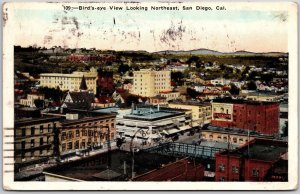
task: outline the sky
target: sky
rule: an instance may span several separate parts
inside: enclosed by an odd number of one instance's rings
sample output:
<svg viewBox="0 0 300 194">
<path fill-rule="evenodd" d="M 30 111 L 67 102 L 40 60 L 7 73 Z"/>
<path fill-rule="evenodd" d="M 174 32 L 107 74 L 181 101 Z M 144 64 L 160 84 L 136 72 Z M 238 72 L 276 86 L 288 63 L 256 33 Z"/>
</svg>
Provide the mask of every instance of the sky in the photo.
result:
<svg viewBox="0 0 300 194">
<path fill-rule="evenodd" d="M 80 10 L 64 11 L 63 5 L 79 6 L 79 4 L 39 4 L 18 4 L 11 7 L 13 14 L 14 41 L 16 45 L 26 46 L 33 45 L 49 48 L 53 46 L 61 46 L 67 48 L 93 48 L 107 50 L 145 50 L 151 52 L 166 50 L 190 50 L 203 48 L 225 52 L 232 52 L 242 50 L 257 52 L 287 52 L 288 48 L 288 32 L 287 28 L 288 14 L 287 10 L 276 7 L 266 6 L 261 9 L 259 5 L 245 4 L 237 5 L 225 4 L 226 10 L 222 11 L 215 10 L 216 4 L 191 4 L 194 10 L 181 10 L 182 4 L 178 4 L 180 11 L 129 11 L 125 10 L 119 11 L 112 11 L 108 10 L 108 6 L 113 4 L 88 4 L 85 6 L 105 6 L 107 10 L 103 11 Z M 201 6 L 211 6 L 214 11 L 203 11 L 195 10 L 196 5 Z M 130 5 L 148 6 L 148 10 L 153 4 L 134 4 Z M 124 10 L 126 5 L 121 4 Z"/>
</svg>

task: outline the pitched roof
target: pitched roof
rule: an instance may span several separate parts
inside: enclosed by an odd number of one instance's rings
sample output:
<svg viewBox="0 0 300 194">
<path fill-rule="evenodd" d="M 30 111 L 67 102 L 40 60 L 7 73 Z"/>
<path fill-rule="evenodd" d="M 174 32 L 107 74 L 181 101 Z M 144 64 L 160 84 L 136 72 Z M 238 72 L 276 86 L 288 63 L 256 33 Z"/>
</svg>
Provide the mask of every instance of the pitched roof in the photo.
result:
<svg viewBox="0 0 300 194">
<path fill-rule="evenodd" d="M 88 89 L 87 86 L 86 81 L 84 75 L 83 75 L 79 89 L 82 90 L 87 90 Z"/>
</svg>

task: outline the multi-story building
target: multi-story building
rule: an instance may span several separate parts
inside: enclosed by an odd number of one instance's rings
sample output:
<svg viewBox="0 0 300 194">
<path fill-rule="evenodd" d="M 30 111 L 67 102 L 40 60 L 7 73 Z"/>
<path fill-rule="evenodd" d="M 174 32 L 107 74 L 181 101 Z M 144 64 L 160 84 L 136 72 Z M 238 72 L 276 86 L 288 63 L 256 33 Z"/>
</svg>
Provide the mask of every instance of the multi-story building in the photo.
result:
<svg viewBox="0 0 300 194">
<path fill-rule="evenodd" d="M 73 72 L 72 74 L 68 74 L 50 73 L 44 73 L 40 74 L 40 86 L 44 87 L 53 88 L 58 88 L 58 86 L 61 90 L 78 91 L 80 90 L 80 86 L 83 78 L 84 79 L 85 79 L 87 90 L 90 90 L 96 93 L 96 86 L 97 86 L 96 82 L 97 76 L 97 72 Z"/>
<path fill-rule="evenodd" d="M 282 159 L 287 152 L 288 147 L 288 143 L 283 141 L 279 141 L 263 139 L 256 139 L 251 141 L 243 146 L 237 149 L 233 150 L 227 150 L 216 154 L 215 167 L 215 181 L 264 181 L 267 175 L 268 171 L 272 168 L 273 164 Z"/>
<path fill-rule="evenodd" d="M 26 99 L 20 99 L 20 104 L 26 106 L 32 107 L 36 107 L 35 104 L 35 100 L 43 100 L 45 99 L 44 94 L 28 94 Z"/>
<path fill-rule="evenodd" d="M 134 71 L 133 88 L 133 94 L 140 95 L 138 96 L 150 97 L 154 96 L 160 93 L 160 92 L 164 92 L 171 91 L 171 75 L 170 71 L 153 71 L 149 69 L 142 69 L 139 71 Z"/>
<path fill-rule="evenodd" d="M 55 147 L 54 138 L 55 131 L 60 127 L 60 121 L 61 117 L 53 116 L 45 116 L 45 117 L 25 119 L 15 120 L 15 126 L 14 131 L 15 137 L 14 141 L 15 145 L 15 155 L 14 153 L 15 158 L 16 168 L 22 167 L 23 166 L 41 162 L 46 161 L 50 158 L 53 158 L 54 154 Z"/>
<path fill-rule="evenodd" d="M 271 135 L 278 133 L 279 117 L 279 107 L 278 103 L 274 102 L 264 102 L 241 100 L 234 100 L 230 98 L 225 98 L 221 99 L 217 99 L 213 100 L 212 105 L 212 119 L 211 123 L 215 126 L 227 127 L 231 128 L 233 127 L 240 128 L 246 130 L 252 130 L 262 134 Z"/>
<path fill-rule="evenodd" d="M 158 106 L 136 106 L 134 105 L 131 110 L 125 112 L 117 118 L 117 131 L 119 136 L 122 137 L 136 138 L 138 139 L 147 140 L 150 142 L 154 141 L 158 141 L 180 135 L 192 129 L 191 122 L 191 118 L 189 112 L 186 110 L 182 110 L 163 107 Z"/>
<path fill-rule="evenodd" d="M 59 139 L 60 145 L 59 149 L 61 157 L 64 157 L 64 155 L 75 154 L 76 151 L 83 151 L 88 149 L 105 147 L 109 144 L 106 143 L 113 141 L 115 138 L 116 133 L 115 120 L 116 116 L 115 114 L 95 113 L 84 111 L 72 111 L 72 113 L 66 114 L 66 119 L 61 122 L 61 130 L 59 134 Z"/>
<path fill-rule="evenodd" d="M 261 138 L 270 139 L 273 137 L 260 134 L 254 131 L 248 131 L 250 132 L 241 129 L 235 128 L 230 128 L 220 127 L 208 125 L 203 127 L 200 132 L 200 139 L 203 140 L 209 141 L 218 142 L 230 143 L 230 145 L 234 145 L 241 146 L 256 138 Z"/>
<path fill-rule="evenodd" d="M 173 102 L 169 102 L 168 106 L 171 108 L 175 108 L 191 110 L 192 114 L 192 122 L 193 126 L 197 126 L 207 124 L 211 122 L 211 104 L 209 103 L 203 103 L 195 101 L 188 101 L 184 102 L 178 101 L 171 101 Z"/>
<path fill-rule="evenodd" d="M 114 72 L 108 72 L 101 69 L 98 69 L 97 82 L 97 91 L 96 96 L 98 97 L 104 95 L 111 95 L 114 91 L 113 73 Z"/>
</svg>

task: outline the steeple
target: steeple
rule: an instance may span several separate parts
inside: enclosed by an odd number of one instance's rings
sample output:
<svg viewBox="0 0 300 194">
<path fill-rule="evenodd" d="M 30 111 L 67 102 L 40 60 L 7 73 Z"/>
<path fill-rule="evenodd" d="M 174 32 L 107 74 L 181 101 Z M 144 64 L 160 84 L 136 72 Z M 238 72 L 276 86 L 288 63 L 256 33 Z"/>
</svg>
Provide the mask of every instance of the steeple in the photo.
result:
<svg viewBox="0 0 300 194">
<path fill-rule="evenodd" d="M 83 75 L 79 89 L 81 90 L 79 91 L 84 91 L 88 89 L 87 86 L 86 81 L 84 75 Z"/>
</svg>

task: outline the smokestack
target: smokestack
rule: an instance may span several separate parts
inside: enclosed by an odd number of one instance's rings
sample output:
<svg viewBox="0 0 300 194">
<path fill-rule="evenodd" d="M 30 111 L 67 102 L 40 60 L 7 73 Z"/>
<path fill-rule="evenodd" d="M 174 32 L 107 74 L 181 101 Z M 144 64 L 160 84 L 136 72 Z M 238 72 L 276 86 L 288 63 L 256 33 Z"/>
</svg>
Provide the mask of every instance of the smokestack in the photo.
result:
<svg viewBox="0 0 300 194">
<path fill-rule="evenodd" d="M 132 101 L 131 109 L 131 113 L 133 113 L 134 109 L 134 103 Z"/>
<path fill-rule="evenodd" d="M 158 103 L 157 110 L 160 111 L 160 105 Z"/>
</svg>

